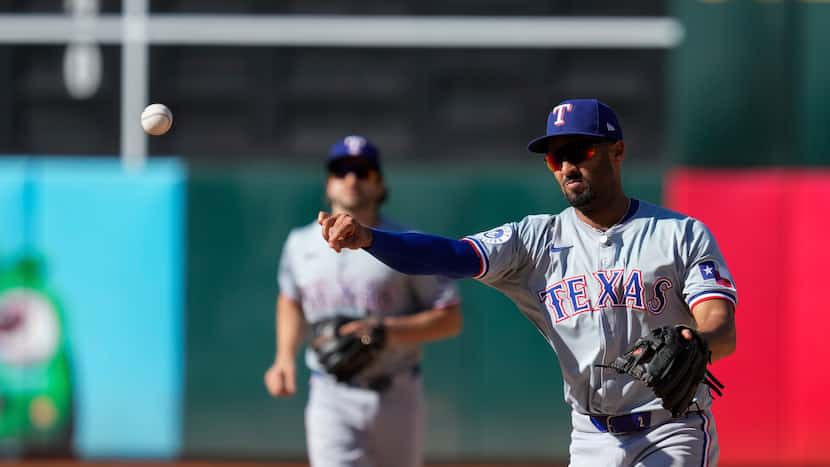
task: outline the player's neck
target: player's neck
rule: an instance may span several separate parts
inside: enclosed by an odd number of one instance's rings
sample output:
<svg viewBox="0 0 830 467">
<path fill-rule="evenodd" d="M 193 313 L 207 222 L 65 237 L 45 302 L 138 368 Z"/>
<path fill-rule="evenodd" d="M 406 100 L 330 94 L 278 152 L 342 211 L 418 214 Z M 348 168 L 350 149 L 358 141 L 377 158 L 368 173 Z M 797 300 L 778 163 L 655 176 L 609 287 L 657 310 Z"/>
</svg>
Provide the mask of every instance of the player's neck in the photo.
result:
<svg viewBox="0 0 830 467">
<path fill-rule="evenodd" d="M 628 212 L 630 205 L 630 200 L 622 192 L 603 208 L 591 210 L 586 212 L 576 207 L 577 216 L 584 222 L 593 228 L 605 231 L 622 220 Z"/>
<path fill-rule="evenodd" d="M 368 206 L 363 208 L 353 209 L 348 209 L 337 206 L 332 206 L 332 211 L 334 214 L 343 213 L 348 214 L 355 218 L 360 224 L 371 227 L 374 227 L 378 225 L 380 219 L 379 210 L 376 206 Z"/>
</svg>

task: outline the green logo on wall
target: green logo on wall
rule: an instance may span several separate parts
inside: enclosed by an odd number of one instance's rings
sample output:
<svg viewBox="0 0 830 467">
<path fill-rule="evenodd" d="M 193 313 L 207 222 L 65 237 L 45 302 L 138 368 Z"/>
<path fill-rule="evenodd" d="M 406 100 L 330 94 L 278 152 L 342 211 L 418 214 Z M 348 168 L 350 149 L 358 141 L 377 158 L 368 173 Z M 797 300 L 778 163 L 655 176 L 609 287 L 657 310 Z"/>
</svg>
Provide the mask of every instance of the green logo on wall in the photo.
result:
<svg viewBox="0 0 830 467">
<path fill-rule="evenodd" d="M 47 286 L 43 260 L 28 254 L 5 267 L 0 264 L 0 451 L 16 451 L 24 455 L 37 453 L 62 455 L 71 453 L 73 421 L 73 390 L 65 314 L 59 302 Z"/>
</svg>

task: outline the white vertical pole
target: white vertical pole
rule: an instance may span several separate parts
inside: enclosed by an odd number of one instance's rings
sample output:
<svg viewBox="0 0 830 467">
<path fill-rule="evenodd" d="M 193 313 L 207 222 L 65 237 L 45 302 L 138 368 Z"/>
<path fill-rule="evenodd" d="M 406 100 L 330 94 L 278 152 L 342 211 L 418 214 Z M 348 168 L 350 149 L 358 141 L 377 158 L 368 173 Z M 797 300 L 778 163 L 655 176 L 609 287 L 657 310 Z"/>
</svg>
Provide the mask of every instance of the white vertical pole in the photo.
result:
<svg viewBox="0 0 830 467">
<path fill-rule="evenodd" d="M 132 170 L 140 170 L 145 164 L 147 153 L 147 139 L 140 125 L 140 113 L 147 104 L 148 87 L 148 48 L 146 32 L 148 8 L 148 0 L 123 0 L 123 30 L 121 80 L 121 155 L 123 168 Z"/>
<path fill-rule="evenodd" d="M 64 54 L 63 73 L 66 89 L 71 97 L 81 100 L 91 98 L 98 91 L 102 77 L 102 58 L 100 46 L 96 42 L 94 29 L 99 11 L 99 0 L 64 0 L 64 7 L 66 11 L 72 18 L 75 25 L 74 37 L 68 41 Z"/>
</svg>

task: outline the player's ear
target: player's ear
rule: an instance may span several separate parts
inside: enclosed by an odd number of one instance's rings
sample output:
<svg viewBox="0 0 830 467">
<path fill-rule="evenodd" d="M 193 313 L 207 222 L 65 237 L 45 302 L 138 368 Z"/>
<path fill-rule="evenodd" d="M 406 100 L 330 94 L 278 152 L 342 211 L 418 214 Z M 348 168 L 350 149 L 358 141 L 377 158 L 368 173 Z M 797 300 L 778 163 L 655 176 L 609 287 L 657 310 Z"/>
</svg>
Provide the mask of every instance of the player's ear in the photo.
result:
<svg viewBox="0 0 830 467">
<path fill-rule="evenodd" d="M 388 187 L 386 186 L 384 178 L 378 173 L 376 181 L 379 185 L 381 192 L 378 198 L 378 205 L 384 204 L 388 199 L 389 194 L 388 191 Z"/>
<path fill-rule="evenodd" d="M 624 159 L 625 155 L 625 145 L 623 140 L 622 140 L 615 142 L 620 159 Z"/>
<path fill-rule="evenodd" d="M 323 189 L 322 198 L 325 205 L 331 208 L 332 204 L 331 199 L 328 192 L 329 191 L 330 181 L 332 178 L 329 174 L 326 178 L 324 182 Z"/>
<path fill-rule="evenodd" d="M 613 161 L 617 164 L 621 163 L 625 157 L 625 150 L 624 141 L 620 140 L 609 145 L 609 155 Z"/>
</svg>

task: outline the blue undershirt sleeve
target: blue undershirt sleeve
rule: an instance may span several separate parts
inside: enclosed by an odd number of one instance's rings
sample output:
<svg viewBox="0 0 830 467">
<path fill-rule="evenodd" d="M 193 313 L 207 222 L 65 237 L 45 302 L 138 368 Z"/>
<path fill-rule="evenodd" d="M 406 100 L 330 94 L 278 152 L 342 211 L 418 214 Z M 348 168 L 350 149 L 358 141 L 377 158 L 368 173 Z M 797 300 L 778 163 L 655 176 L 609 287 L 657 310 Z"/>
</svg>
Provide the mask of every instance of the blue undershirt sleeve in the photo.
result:
<svg viewBox="0 0 830 467">
<path fill-rule="evenodd" d="M 458 240 L 426 234 L 413 232 L 402 233 L 371 229 L 373 236 L 372 245 L 364 249 L 390 267 L 405 274 L 428 275 L 441 275 L 453 278 L 472 277 L 480 273 L 481 267 L 481 259 L 468 241 Z"/>
</svg>

